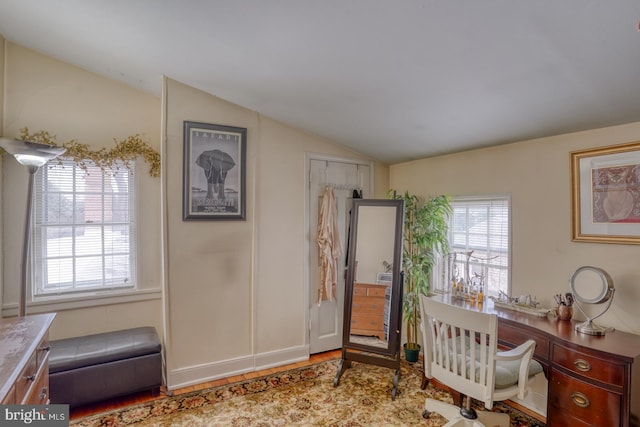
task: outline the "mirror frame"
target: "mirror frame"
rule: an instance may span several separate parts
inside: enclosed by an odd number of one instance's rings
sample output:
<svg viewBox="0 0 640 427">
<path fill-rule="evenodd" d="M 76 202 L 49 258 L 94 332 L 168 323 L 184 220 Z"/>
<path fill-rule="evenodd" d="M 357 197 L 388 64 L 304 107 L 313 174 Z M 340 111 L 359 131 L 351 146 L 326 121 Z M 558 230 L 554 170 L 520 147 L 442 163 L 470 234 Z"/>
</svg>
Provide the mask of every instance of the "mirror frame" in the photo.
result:
<svg viewBox="0 0 640 427">
<path fill-rule="evenodd" d="M 343 322 L 343 347 L 389 356 L 394 356 L 399 350 L 401 326 L 402 280 L 402 258 L 404 214 L 404 200 L 380 199 L 354 199 L 352 208 L 349 235 L 349 245 L 347 253 L 348 264 L 345 285 L 345 300 Z M 394 227 L 395 240 L 393 244 L 392 277 L 387 347 L 372 346 L 351 341 L 351 325 L 353 296 L 356 268 L 356 254 L 358 230 L 358 222 L 361 207 L 388 207 L 395 208 L 396 212 Z"/>
<path fill-rule="evenodd" d="M 570 278 L 570 288 L 573 295 L 576 300 L 583 303 L 594 304 L 598 304 L 606 302 L 613 297 L 614 289 L 613 281 L 609 274 L 604 270 L 600 268 L 589 266 L 582 266 L 573 273 Z M 594 272 L 599 278 L 601 282 L 601 287 L 598 296 L 593 298 L 587 298 L 580 294 L 580 293 L 575 282 L 579 274 L 586 271 Z"/>
<path fill-rule="evenodd" d="M 583 323 L 579 323 L 575 325 L 574 329 L 578 332 L 590 335 L 601 336 L 615 329 L 610 327 L 603 327 L 596 324 L 593 321 L 606 313 L 611 306 L 615 289 L 613 283 L 611 276 L 604 270 L 598 267 L 586 266 L 582 266 L 573 273 L 570 278 L 570 288 L 576 303 L 576 306 L 585 317 L 586 319 Z M 594 273 L 599 277 L 601 284 L 598 296 L 593 298 L 588 298 L 580 294 L 576 282 L 578 275 L 586 271 Z M 589 315 L 583 305 L 593 305 L 605 303 L 608 303 L 595 315 Z"/>
</svg>

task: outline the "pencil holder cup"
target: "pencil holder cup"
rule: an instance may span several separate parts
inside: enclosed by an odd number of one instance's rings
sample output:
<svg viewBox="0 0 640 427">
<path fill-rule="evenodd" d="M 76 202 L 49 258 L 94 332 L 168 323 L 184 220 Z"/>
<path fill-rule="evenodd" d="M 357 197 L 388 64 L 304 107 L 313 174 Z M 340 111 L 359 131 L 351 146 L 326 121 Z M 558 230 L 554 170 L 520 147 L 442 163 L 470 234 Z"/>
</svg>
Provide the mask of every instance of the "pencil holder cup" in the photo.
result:
<svg viewBox="0 0 640 427">
<path fill-rule="evenodd" d="M 573 312 L 572 306 L 564 305 L 559 305 L 557 309 L 557 313 L 559 321 L 560 320 L 571 320 Z"/>
</svg>

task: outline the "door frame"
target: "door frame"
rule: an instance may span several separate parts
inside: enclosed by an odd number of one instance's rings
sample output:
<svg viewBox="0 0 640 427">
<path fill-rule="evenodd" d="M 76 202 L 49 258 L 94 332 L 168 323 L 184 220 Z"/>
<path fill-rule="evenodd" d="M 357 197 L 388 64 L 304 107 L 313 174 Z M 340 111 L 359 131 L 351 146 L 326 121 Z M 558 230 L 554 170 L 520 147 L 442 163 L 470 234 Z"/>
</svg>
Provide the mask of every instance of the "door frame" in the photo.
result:
<svg viewBox="0 0 640 427">
<path fill-rule="evenodd" d="M 304 339 L 304 345 L 307 349 L 307 352 L 310 356 L 310 334 L 311 330 L 309 304 L 310 284 L 311 280 L 310 276 L 309 253 L 310 244 L 311 244 L 309 231 L 310 223 L 309 219 L 310 217 L 310 164 L 311 160 L 338 162 L 350 164 L 355 164 L 366 165 L 370 167 L 369 181 L 369 186 L 371 194 L 375 194 L 374 183 L 375 170 L 373 161 L 365 159 L 352 158 L 307 152 L 305 155 L 305 162 L 304 169 L 305 177 L 304 200 L 304 246 L 304 287 L 303 298 L 305 318 Z"/>
</svg>

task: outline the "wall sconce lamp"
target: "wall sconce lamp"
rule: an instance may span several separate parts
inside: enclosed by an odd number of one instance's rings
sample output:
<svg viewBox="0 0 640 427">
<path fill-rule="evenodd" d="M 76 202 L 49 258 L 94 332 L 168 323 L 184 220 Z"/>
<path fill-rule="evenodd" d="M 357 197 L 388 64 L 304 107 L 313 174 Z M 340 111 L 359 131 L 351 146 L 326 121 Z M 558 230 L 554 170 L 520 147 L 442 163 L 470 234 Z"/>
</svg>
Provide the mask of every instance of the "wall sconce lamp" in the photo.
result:
<svg viewBox="0 0 640 427">
<path fill-rule="evenodd" d="M 28 282 L 27 277 L 28 270 L 31 230 L 32 206 L 34 183 L 34 178 L 37 171 L 49 161 L 63 154 L 67 149 L 44 144 L 0 137 L 0 147 L 10 154 L 21 164 L 28 168 L 29 176 L 29 180 L 27 196 L 27 204 L 22 257 L 19 308 L 18 313 L 20 317 L 26 316 L 26 299 Z"/>
</svg>

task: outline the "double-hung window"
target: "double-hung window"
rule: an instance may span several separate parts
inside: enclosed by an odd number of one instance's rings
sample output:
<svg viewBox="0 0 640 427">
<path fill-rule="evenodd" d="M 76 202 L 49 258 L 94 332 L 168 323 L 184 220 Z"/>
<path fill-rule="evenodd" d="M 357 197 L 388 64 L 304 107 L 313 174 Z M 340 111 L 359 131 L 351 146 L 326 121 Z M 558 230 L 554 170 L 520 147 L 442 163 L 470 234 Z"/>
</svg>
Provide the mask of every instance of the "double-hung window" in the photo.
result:
<svg viewBox="0 0 640 427">
<path fill-rule="evenodd" d="M 35 209 L 32 246 L 34 279 L 32 289 L 34 299 L 58 296 L 73 296 L 123 290 L 133 290 L 136 282 L 136 238 L 134 183 L 133 175 L 134 162 L 129 162 L 126 168 L 122 163 L 113 168 L 116 173 L 96 167 L 92 162 L 86 161 L 83 167 L 70 160 L 63 160 L 61 164 L 54 160 L 37 172 L 35 184 Z"/>
<path fill-rule="evenodd" d="M 452 198 L 452 214 L 449 221 L 449 238 L 450 252 L 455 256 L 447 258 L 449 263 L 455 258 L 456 266 L 450 268 L 449 275 L 455 275 L 463 279 L 467 283 L 481 284 L 486 295 L 498 295 L 501 291 L 510 295 L 510 197 L 506 195 L 490 196 L 458 197 Z"/>
</svg>

